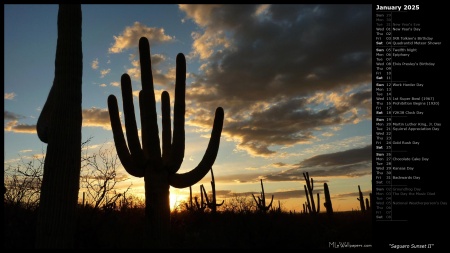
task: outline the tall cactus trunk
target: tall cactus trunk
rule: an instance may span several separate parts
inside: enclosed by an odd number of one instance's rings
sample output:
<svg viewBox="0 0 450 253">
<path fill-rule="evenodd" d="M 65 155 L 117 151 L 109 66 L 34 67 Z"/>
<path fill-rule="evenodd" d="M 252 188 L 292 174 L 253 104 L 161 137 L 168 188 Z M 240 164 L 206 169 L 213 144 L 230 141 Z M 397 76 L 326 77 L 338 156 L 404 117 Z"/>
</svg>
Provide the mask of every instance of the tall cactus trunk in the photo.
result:
<svg viewBox="0 0 450 253">
<path fill-rule="evenodd" d="M 169 190 L 170 186 L 166 175 L 159 173 L 151 173 L 153 174 L 145 177 L 145 200 L 146 206 L 145 210 L 146 222 L 147 222 L 146 227 L 148 229 L 148 233 L 145 244 L 149 247 L 154 247 L 161 248 L 170 245 L 169 235 L 170 231 L 170 192 Z M 145 172 L 150 173 L 150 169 Z"/>
<path fill-rule="evenodd" d="M 58 35 L 55 65 L 55 75 L 52 87 L 37 123 L 37 133 L 40 140 L 48 144 L 46 153 L 37 222 L 35 248 L 73 248 L 76 219 L 75 214 L 78 200 L 79 182 L 81 162 L 82 94 L 82 13 L 80 4 L 72 5 L 60 4 L 58 12 Z"/>
</svg>

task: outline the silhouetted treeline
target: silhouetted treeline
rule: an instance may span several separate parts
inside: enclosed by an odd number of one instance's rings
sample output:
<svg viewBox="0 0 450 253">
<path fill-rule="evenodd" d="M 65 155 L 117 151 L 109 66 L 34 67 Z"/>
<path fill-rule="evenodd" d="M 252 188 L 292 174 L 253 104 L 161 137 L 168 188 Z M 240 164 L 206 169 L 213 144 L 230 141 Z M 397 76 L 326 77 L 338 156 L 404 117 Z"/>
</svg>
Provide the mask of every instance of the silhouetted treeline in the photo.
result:
<svg viewBox="0 0 450 253">
<path fill-rule="evenodd" d="M 248 248 L 307 249 L 330 248 L 330 243 L 337 242 L 347 242 L 351 244 L 372 244 L 372 219 L 370 214 L 358 211 L 342 212 L 335 212 L 332 218 L 323 213 L 313 216 L 307 214 L 271 211 L 267 213 L 255 212 L 223 211 L 215 213 L 209 212 L 194 212 L 178 209 L 171 214 L 170 248 Z M 75 249 L 122 249 L 145 248 L 144 238 L 145 224 L 145 208 L 141 204 L 124 208 L 108 209 L 100 209 L 79 205 L 77 213 L 75 243 Z M 4 249 L 34 249 L 35 229 L 38 209 L 29 209 L 4 203 Z"/>
</svg>

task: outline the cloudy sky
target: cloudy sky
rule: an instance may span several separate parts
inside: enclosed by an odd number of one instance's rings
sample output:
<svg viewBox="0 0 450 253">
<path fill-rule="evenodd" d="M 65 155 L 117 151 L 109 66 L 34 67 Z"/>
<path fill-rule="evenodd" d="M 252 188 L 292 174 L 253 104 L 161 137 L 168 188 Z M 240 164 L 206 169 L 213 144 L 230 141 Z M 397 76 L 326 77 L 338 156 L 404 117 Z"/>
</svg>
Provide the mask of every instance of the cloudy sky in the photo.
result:
<svg viewBox="0 0 450 253">
<path fill-rule="evenodd" d="M 261 193 L 260 179 L 264 179 L 264 190 L 286 209 L 300 211 L 305 200 L 303 172 L 308 172 L 315 182 L 315 192 L 323 191 L 323 182 L 328 182 L 335 210 L 342 211 L 360 208 L 357 199 L 358 184 L 366 195 L 371 191 L 372 160 L 371 5 L 126 5 L 82 5 L 83 81 L 83 141 L 91 137 L 89 152 L 94 152 L 101 146 L 114 145 L 107 106 L 107 98 L 111 93 L 118 98 L 119 109 L 122 113 L 120 78 L 125 72 L 131 76 L 136 115 L 140 115 L 137 93 L 141 90 L 139 57 L 137 45 L 140 37 L 146 36 L 150 42 L 153 74 L 158 109 L 161 91 L 168 90 L 173 104 L 176 54 L 183 53 L 187 59 L 186 103 L 186 152 L 180 172 L 185 172 L 197 166 L 204 154 L 211 132 L 215 109 L 220 106 L 226 111 L 219 152 L 213 168 L 218 198 Z M 17 162 L 19 158 L 29 159 L 40 155 L 47 146 L 36 137 L 36 123 L 53 81 L 57 34 L 58 5 L 22 5 L 6 4 L 4 8 L 4 161 L 6 167 Z M 144 179 L 132 177 L 121 167 L 118 174 L 129 177 L 124 187 L 132 183 L 132 193 L 143 194 Z M 189 188 L 171 190 L 173 201 L 179 201 L 189 194 Z M 211 177 L 209 173 L 193 189 L 194 193 L 199 191 L 202 183 L 209 191 Z"/>
</svg>

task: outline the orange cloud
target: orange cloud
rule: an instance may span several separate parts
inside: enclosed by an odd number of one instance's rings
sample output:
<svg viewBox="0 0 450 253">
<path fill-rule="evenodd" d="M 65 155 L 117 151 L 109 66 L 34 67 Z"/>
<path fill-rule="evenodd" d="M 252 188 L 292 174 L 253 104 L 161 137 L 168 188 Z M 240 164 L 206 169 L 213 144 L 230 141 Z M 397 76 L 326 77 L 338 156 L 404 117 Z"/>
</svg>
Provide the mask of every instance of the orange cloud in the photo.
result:
<svg viewBox="0 0 450 253">
<path fill-rule="evenodd" d="M 94 108 L 87 109 L 83 109 L 82 113 L 83 121 L 82 123 L 84 127 L 101 127 L 105 129 L 110 130 L 111 129 L 108 109 L 103 109 L 92 107 Z"/>
<path fill-rule="evenodd" d="M 12 100 L 15 98 L 16 94 L 13 92 L 11 93 L 5 93 L 4 95 L 4 99 L 7 100 Z"/>
<path fill-rule="evenodd" d="M 109 53 L 120 53 L 124 50 L 134 47 L 137 47 L 139 39 L 142 37 L 146 37 L 149 40 L 150 44 L 157 43 L 172 41 L 174 37 L 165 34 L 165 30 L 162 28 L 148 27 L 138 22 L 134 22 L 133 26 L 127 26 L 120 36 L 114 36 L 115 44 L 109 49 Z"/>
<path fill-rule="evenodd" d="M 13 120 L 8 122 L 4 128 L 4 131 L 9 132 L 22 133 L 31 134 L 35 134 L 36 132 L 36 125 L 20 124 L 19 124 L 17 120 Z"/>
</svg>

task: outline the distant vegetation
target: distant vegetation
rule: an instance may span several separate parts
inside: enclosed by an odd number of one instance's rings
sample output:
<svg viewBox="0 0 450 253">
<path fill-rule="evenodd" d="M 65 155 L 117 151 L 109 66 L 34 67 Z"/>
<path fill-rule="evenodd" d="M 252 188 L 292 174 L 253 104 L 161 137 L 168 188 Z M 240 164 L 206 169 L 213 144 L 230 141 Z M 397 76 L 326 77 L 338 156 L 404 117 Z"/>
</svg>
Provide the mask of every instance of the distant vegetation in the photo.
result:
<svg viewBox="0 0 450 253">
<path fill-rule="evenodd" d="M 251 197 L 236 196 L 235 198 L 225 201 L 215 214 L 207 208 L 203 211 L 188 211 L 182 202 L 171 214 L 170 248 L 251 248 L 306 249 L 329 248 L 329 242 L 349 242 L 353 244 L 372 244 L 372 218 L 370 214 L 359 211 L 335 212 L 332 218 L 325 213 L 320 213 L 314 216 L 306 213 L 294 213 L 272 209 L 265 213 L 258 211 Z M 144 238 L 145 220 L 145 205 L 143 201 L 131 195 L 119 201 L 115 208 L 95 208 L 91 205 L 78 206 L 77 212 L 75 248 L 80 249 L 122 249 L 145 248 Z M 4 249 L 33 249 L 34 245 L 37 210 L 4 201 Z"/>
<path fill-rule="evenodd" d="M 171 213 L 170 248 L 255 248 L 304 249 L 329 248 L 330 242 L 348 242 L 352 244 L 372 244 L 372 218 L 369 198 L 364 198 L 359 188 L 359 198 L 355 200 L 355 211 L 335 212 L 330 216 L 328 212 L 311 213 L 305 208 L 306 212 L 297 213 L 286 210 L 278 203 L 272 201 L 272 196 L 265 196 L 263 184 L 261 180 L 261 195 L 246 196 L 237 195 L 213 204 L 215 186 L 207 194 L 205 190 L 178 204 Z M 127 192 L 129 188 L 121 193 L 114 188 L 116 180 L 116 167 L 107 166 L 117 159 L 116 153 L 106 149 L 100 149 L 96 155 L 83 152 L 82 163 L 81 191 L 87 193 L 84 199 L 80 199 L 77 210 L 75 249 L 112 249 L 145 248 L 144 238 L 145 222 L 145 201 Z M 8 166 L 4 171 L 6 191 L 4 195 L 4 247 L 8 249 L 31 249 L 35 247 L 37 213 L 39 206 L 39 192 L 44 158 L 35 158 L 31 161 L 22 160 L 17 164 Z M 364 205 L 364 212 L 359 206 Z M 213 180 L 210 185 L 216 185 Z M 326 200 L 324 204 L 332 200 Z"/>
</svg>

